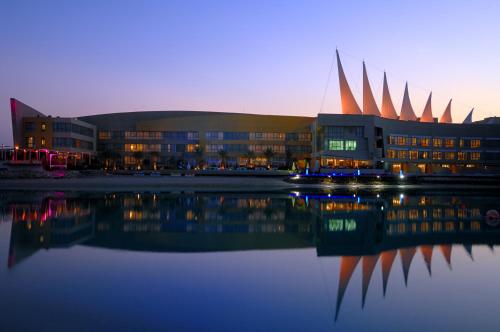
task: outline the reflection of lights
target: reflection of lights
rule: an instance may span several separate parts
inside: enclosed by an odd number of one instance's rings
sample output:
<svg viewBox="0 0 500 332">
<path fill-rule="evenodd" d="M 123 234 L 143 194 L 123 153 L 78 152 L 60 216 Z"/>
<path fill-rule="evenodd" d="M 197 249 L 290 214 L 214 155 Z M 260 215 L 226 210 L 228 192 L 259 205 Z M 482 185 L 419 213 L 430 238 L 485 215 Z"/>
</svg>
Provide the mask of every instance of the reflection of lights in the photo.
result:
<svg viewBox="0 0 500 332">
<path fill-rule="evenodd" d="M 328 194 L 328 197 L 331 197 L 331 194 Z"/>
<path fill-rule="evenodd" d="M 380 198 L 380 194 L 377 194 L 376 197 L 379 198 Z"/>
<path fill-rule="evenodd" d="M 381 208 L 382 212 L 384 209 L 384 207 L 382 205 Z"/>
<path fill-rule="evenodd" d="M 296 191 L 291 192 L 296 196 L 300 196 L 300 192 Z"/>
<path fill-rule="evenodd" d="M 298 174 L 296 175 L 291 179 L 297 180 L 300 179 L 300 175 Z"/>
<path fill-rule="evenodd" d="M 406 178 L 405 177 L 402 170 L 400 170 L 399 178 L 402 179 Z"/>
<path fill-rule="evenodd" d="M 404 194 L 402 192 L 400 195 L 400 199 L 403 199 L 404 198 Z"/>
<path fill-rule="evenodd" d="M 380 179 L 380 175 L 377 175 L 376 178 L 379 179 Z"/>
</svg>

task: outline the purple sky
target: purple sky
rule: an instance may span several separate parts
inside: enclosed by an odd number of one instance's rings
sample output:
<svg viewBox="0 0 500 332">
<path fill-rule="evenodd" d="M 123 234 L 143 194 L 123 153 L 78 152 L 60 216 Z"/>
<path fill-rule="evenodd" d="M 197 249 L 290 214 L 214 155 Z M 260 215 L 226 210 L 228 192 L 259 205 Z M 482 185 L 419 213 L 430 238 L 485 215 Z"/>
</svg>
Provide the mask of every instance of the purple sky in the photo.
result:
<svg viewBox="0 0 500 332">
<path fill-rule="evenodd" d="M 496 1 L 387 1 L 170 1 L 51 1 L 2 0 L 0 7 L 0 143 L 12 144 L 9 98 L 14 97 L 47 114 L 66 116 L 145 110 L 198 110 L 315 116 L 319 112 L 334 49 L 338 46 L 352 90 L 361 104 L 362 62 L 364 58 L 376 99 L 380 104 L 383 69 L 387 71 L 389 83 L 396 108 L 400 108 L 405 79 L 409 81 L 410 93 L 417 116 L 421 114 L 428 93 L 432 90 L 434 115 L 439 117 L 450 98 L 454 98 L 453 109 L 454 121 L 462 121 L 472 106 L 476 107 L 475 119 L 500 114 L 498 92 L 500 85 L 500 2 Z M 340 111 L 337 72 L 334 68 L 322 112 L 336 113 Z"/>
</svg>

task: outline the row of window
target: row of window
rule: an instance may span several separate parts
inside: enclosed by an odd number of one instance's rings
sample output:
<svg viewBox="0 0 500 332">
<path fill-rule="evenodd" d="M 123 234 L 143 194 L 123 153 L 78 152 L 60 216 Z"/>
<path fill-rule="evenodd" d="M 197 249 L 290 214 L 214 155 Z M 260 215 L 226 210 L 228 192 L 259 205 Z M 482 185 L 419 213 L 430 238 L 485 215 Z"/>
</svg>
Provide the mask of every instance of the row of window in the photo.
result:
<svg viewBox="0 0 500 332">
<path fill-rule="evenodd" d="M 360 138 L 364 137 L 364 127 L 360 126 L 324 126 L 323 128 L 324 136 L 328 138 Z"/>
<path fill-rule="evenodd" d="M 53 122 L 52 126 L 53 130 L 53 132 L 71 132 L 77 134 L 84 135 L 82 136 L 94 137 L 94 130 L 74 123 L 68 122 Z"/>
<path fill-rule="evenodd" d="M 90 142 L 73 138 L 61 137 L 53 137 L 52 140 L 52 146 L 55 148 L 73 148 L 89 150 L 93 150 L 94 147 L 92 142 Z"/>
<path fill-rule="evenodd" d="M 332 151 L 355 151 L 357 148 L 357 144 L 356 140 L 345 140 L 335 139 L 331 139 L 326 141 L 326 149 Z"/>
<path fill-rule="evenodd" d="M 24 138 L 24 146 L 26 146 L 28 148 L 35 148 L 39 147 L 43 148 L 46 147 L 46 140 L 43 136 L 40 140 L 40 145 L 38 146 L 35 141 L 35 139 L 33 136 L 29 136 Z"/>
<path fill-rule="evenodd" d="M 388 144 L 391 145 L 408 146 L 406 145 L 415 146 L 429 147 L 431 146 L 435 147 L 456 148 L 457 140 L 454 138 L 441 138 L 419 137 L 410 137 L 398 135 L 390 135 L 388 138 Z M 477 148 L 481 147 L 481 139 L 462 139 L 458 139 L 458 147 L 462 148 L 464 147 L 471 148 Z"/>
<path fill-rule="evenodd" d="M 387 149 L 387 158 L 394 159 L 408 159 L 413 160 L 422 159 L 443 160 L 477 160 L 481 159 L 481 153 L 473 151 L 474 152 L 466 152 L 462 151 L 458 152 L 442 151 L 433 151 L 407 150 L 399 150 Z"/>
</svg>

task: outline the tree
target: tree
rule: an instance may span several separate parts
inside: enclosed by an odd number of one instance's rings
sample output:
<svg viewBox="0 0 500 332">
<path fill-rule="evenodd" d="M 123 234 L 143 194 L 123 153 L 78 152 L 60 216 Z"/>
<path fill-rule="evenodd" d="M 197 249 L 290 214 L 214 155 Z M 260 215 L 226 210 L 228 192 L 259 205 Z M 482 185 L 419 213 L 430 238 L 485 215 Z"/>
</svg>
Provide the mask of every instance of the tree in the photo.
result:
<svg viewBox="0 0 500 332">
<path fill-rule="evenodd" d="M 160 153 L 157 151 L 152 151 L 150 155 L 151 158 L 150 158 L 153 164 L 154 169 L 156 170 L 157 165 L 158 161 L 160 158 Z"/>
<path fill-rule="evenodd" d="M 134 151 L 133 154 L 133 156 L 138 167 L 140 167 L 142 164 L 142 160 L 144 156 L 144 155 L 142 151 Z"/>
<path fill-rule="evenodd" d="M 198 145 L 194 150 L 195 159 L 196 159 L 197 166 L 201 168 L 203 165 L 204 160 L 203 159 L 203 153 L 204 155 L 203 149 L 202 147 Z"/>
<path fill-rule="evenodd" d="M 285 152 L 286 167 L 289 168 L 290 168 L 293 162 L 293 153 L 291 149 L 289 148 L 287 148 Z"/>
<path fill-rule="evenodd" d="M 222 149 L 218 151 L 218 153 L 220 160 L 221 167 L 225 167 L 226 166 L 227 154 L 228 156 L 227 151 L 226 151 Z"/>
<path fill-rule="evenodd" d="M 255 155 L 254 151 L 250 150 L 249 150 L 244 154 L 246 155 L 244 155 L 247 160 L 246 166 L 248 167 L 249 166 L 252 164 L 252 159 L 256 158 L 255 157 Z"/>
<path fill-rule="evenodd" d="M 270 148 L 267 148 L 263 153 L 263 154 L 267 161 L 268 165 L 269 167 L 271 163 L 271 160 L 274 156 L 275 155 L 274 151 Z"/>
</svg>

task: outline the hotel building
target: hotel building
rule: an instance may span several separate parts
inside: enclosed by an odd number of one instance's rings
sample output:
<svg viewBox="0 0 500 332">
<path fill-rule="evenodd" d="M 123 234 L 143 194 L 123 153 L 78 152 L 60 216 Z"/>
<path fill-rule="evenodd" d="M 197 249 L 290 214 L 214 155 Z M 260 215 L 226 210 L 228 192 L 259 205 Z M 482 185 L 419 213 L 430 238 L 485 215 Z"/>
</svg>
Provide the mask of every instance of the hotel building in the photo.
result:
<svg viewBox="0 0 500 332">
<path fill-rule="evenodd" d="M 308 164 L 312 168 L 318 165 L 322 168 L 379 169 L 391 172 L 424 173 L 449 172 L 456 173 L 471 172 L 494 172 L 500 170 L 500 118 L 495 117 L 472 122 L 472 110 L 462 123 L 452 123 L 451 99 L 439 120 L 432 113 L 432 92 L 421 115 L 417 117 L 411 103 L 407 84 L 399 116 L 391 99 L 387 79 L 384 73 L 382 104 L 379 109 L 372 92 L 366 69 L 363 62 L 363 104 L 359 106 L 350 88 L 337 52 L 337 57 L 341 102 L 341 114 L 319 114 L 315 117 L 284 116 L 210 112 L 176 111 L 117 113 L 69 118 L 47 116 L 15 99 L 11 99 L 14 146 L 21 151 L 29 150 L 30 159 L 34 150 L 40 159 L 40 149 L 53 150 L 75 161 L 87 161 L 93 156 L 119 167 L 133 168 L 140 164 L 146 167 L 175 167 L 181 160 L 183 164 L 215 166 L 223 163 L 233 167 L 253 165 L 289 166 L 293 160 L 302 169 Z M 15 151 L 13 159 L 26 159 L 26 155 Z"/>
</svg>

